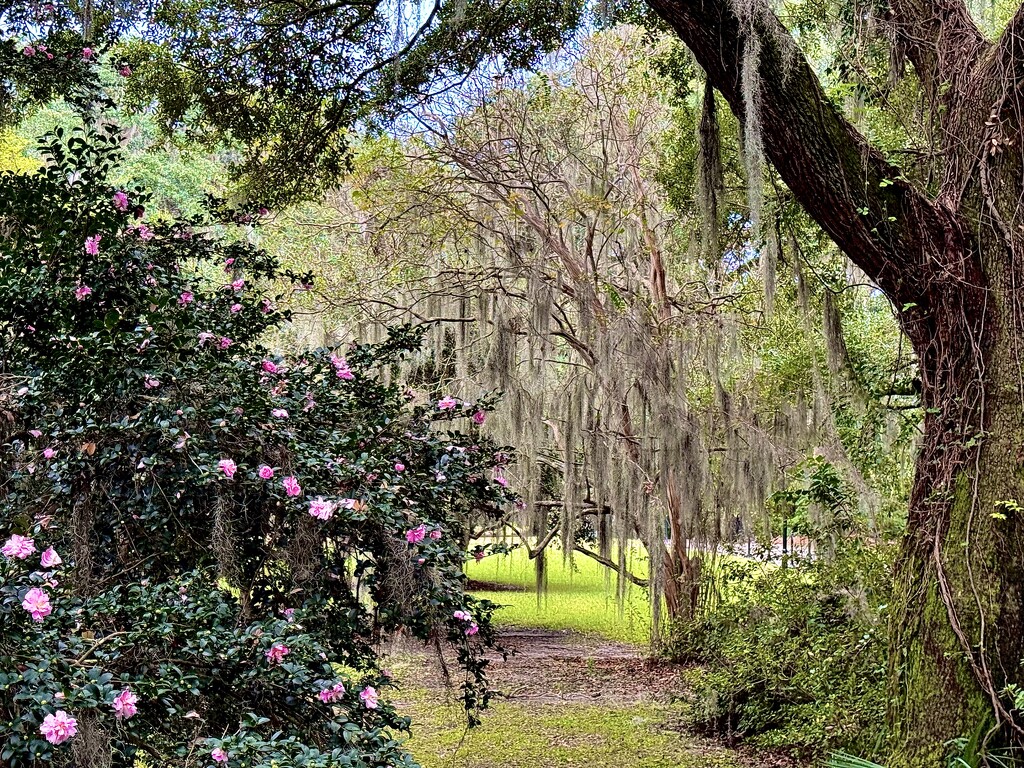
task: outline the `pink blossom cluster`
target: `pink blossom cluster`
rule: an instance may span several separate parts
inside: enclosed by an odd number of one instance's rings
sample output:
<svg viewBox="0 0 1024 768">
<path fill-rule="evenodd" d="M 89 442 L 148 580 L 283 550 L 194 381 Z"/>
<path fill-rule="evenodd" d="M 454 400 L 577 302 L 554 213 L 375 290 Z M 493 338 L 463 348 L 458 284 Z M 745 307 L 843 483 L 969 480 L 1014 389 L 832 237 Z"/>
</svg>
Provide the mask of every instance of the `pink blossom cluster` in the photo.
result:
<svg viewBox="0 0 1024 768">
<path fill-rule="evenodd" d="M 421 524 L 405 532 L 405 536 L 408 543 L 413 544 L 421 542 L 429 535 L 429 539 L 438 540 L 442 538 L 443 534 L 440 528 L 431 529 L 428 534 L 427 528 L 425 524 Z"/>
<path fill-rule="evenodd" d="M 337 377 L 346 380 L 353 380 L 355 377 L 350 368 L 344 356 L 331 355 L 331 362 L 335 370 Z"/>
<path fill-rule="evenodd" d="M 344 686 L 340 681 L 332 685 L 321 690 L 318 694 L 320 701 L 324 703 L 330 703 L 338 700 L 342 698 L 345 692 Z"/>
<path fill-rule="evenodd" d="M 288 476 L 282 479 L 283 486 L 285 489 L 287 496 L 292 497 L 298 496 L 302 493 L 302 489 L 297 479 L 293 476 Z"/>
<path fill-rule="evenodd" d="M 335 512 L 336 506 L 333 502 L 326 500 L 319 496 L 315 499 L 309 502 L 309 514 L 313 517 L 325 521 L 330 519 Z"/>
<path fill-rule="evenodd" d="M 362 690 L 359 695 L 365 707 L 369 709 L 376 709 L 378 705 L 379 694 L 372 686 L 368 686 Z"/>
<path fill-rule="evenodd" d="M 473 621 L 473 617 L 471 613 L 461 610 L 456 610 L 453 614 L 453 618 L 459 621 L 468 622 L 468 626 L 463 630 L 465 635 L 470 636 L 477 634 L 479 630 L 478 625 Z"/>
<path fill-rule="evenodd" d="M 8 559 L 26 559 L 37 550 L 34 543 L 31 538 L 23 536 L 14 533 L 4 544 L 0 551 Z"/>
<path fill-rule="evenodd" d="M 128 719 L 137 713 L 137 696 L 131 692 L 130 688 L 126 688 L 116 696 L 112 704 L 116 719 Z"/>
<path fill-rule="evenodd" d="M 26 45 L 22 51 L 23 55 L 27 57 L 33 57 L 38 53 L 44 56 L 48 60 L 53 60 L 54 56 L 48 49 L 45 44 L 38 44 L 36 45 Z"/>
<path fill-rule="evenodd" d="M 51 744 L 58 745 L 69 740 L 77 734 L 77 720 L 62 709 L 46 716 L 39 730 L 46 740 Z"/>
<path fill-rule="evenodd" d="M 279 643 L 274 643 L 269 650 L 264 653 L 269 663 L 274 664 L 280 664 L 285 656 L 289 654 L 290 650 L 286 645 Z"/>
<path fill-rule="evenodd" d="M 52 613 L 52 607 L 50 600 L 49 593 L 44 589 L 37 587 L 33 587 L 26 592 L 21 604 L 23 609 L 29 612 L 34 622 L 41 622 Z"/>
</svg>

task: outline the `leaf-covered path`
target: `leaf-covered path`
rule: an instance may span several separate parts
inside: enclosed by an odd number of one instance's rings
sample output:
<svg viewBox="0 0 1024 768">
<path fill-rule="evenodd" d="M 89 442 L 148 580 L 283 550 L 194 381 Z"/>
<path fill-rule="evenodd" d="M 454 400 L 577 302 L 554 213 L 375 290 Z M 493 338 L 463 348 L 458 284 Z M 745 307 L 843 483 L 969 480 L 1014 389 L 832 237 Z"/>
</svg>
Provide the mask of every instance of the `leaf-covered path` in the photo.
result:
<svg viewBox="0 0 1024 768">
<path fill-rule="evenodd" d="M 439 659 L 423 649 L 404 647 L 392 657 L 393 671 L 403 685 L 395 695 L 402 703 L 402 710 L 413 717 L 412 752 L 425 768 L 749 768 L 779 765 L 774 761 L 758 761 L 689 732 L 685 725 L 686 705 L 680 695 L 685 688 L 679 667 L 645 659 L 637 647 L 565 631 L 538 629 L 507 629 L 501 640 L 513 653 L 507 661 L 492 656 L 491 685 L 498 692 L 478 728 L 467 730 L 458 698 L 458 683 L 446 687 Z"/>
</svg>

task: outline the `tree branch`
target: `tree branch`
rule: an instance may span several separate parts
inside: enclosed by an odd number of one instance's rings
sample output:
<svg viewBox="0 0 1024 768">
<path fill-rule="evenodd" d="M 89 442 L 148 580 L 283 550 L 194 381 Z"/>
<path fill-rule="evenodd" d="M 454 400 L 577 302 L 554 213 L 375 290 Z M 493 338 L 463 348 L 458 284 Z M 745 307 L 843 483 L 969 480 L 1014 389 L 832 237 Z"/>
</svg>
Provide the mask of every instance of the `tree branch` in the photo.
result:
<svg viewBox="0 0 1024 768">
<path fill-rule="evenodd" d="M 896 34 L 915 70 L 932 108 L 937 110 L 945 84 L 950 84 L 947 94 L 955 95 L 961 92 L 964 79 L 971 76 L 973 66 L 990 46 L 981 33 L 970 14 L 963 0 L 891 0 L 891 22 Z"/>
<path fill-rule="evenodd" d="M 901 177 L 900 170 L 887 162 L 839 112 L 827 98 L 817 78 L 791 35 L 768 8 L 760 4 L 749 21 L 738 18 L 729 0 L 648 0 L 650 6 L 671 26 L 691 50 L 716 88 L 723 94 L 735 114 L 743 119 L 748 108 L 747 97 L 755 100 L 765 152 L 798 201 L 836 243 L 899 307 L 912 303 L 927 312 L 929 277 L 938 265 L 960 262 L 949 272 L 971 275 L 971 266 L 962 264 L 962 231 L 952 212 L 933 203 Z M 752 34 L 757 36 L 760 50 L 756 93 L 743 96 L 742 67 Z"/>
<path fill-rule="evenodd" d="M 638 587 L 647 588 L 649 585 L 649 581 L 638 577 L 629 571 L 624 569 L 620 569 L 618 565 L 611 560 L 578 545 L 574 547 L 574 551 L 581 553 L 593 559 L 602 565 L 616 572 Z"/>
<path fill-rule="evenodd" d="M 1024 82 L 1024 4 L 1023 2 L 1005 28 L 997 45 L 997 55 L 995 59 L 996 71 L 992 74 L 1004 77 L 1010 85 L 1016 85 Z"/>
</svg>

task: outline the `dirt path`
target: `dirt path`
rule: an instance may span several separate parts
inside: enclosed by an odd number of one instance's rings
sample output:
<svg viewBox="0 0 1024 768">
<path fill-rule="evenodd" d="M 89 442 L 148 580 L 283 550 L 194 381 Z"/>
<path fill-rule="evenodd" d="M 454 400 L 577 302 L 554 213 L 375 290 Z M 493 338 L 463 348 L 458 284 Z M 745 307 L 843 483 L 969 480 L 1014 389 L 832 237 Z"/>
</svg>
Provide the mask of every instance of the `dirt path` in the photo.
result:
<svg viewBox="0 0 1024 768">
<path fill-rule="evenodd" d="M 685 727 L 687 706 L 681 696 L 685 689 L 681 667 L 645 658 L 637 647 L 559 630 L 509 628 L 502 634 L 501 643 L 512 652 L 506 661 L 492 654 L 489 678 L 496 695 L 481 727 L 467 731 L 456 700 L 458 691 L 445 686 L 438 661 L 422 648 L 403 647 L 395 652 L 393 668 L 403 685 L 396 697 L 413 720 L 412 752 L 426 768 L 773 768 L 786 764 L 775 758 L 738 752 L 692 733 Z"/>
</svg>

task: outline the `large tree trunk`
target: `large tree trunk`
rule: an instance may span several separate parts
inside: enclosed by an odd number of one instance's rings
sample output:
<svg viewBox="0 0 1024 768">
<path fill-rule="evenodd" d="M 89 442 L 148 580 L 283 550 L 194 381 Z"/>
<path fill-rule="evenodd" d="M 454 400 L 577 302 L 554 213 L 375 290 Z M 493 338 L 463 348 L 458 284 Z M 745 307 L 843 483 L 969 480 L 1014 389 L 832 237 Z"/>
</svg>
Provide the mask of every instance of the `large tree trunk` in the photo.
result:
<svg viewBox="0 0 1024 768">
<path fill-rule="evenodd" d="M 891 768 L 939 767 L 951 739 L 976 733 L 992 742 L 1024 742 L 1007 686 L 1024 685 L 1024 336 L 1021 302 L 1024 285 L 1024 169 L 1021 162 L 1024 71 L 1024 5 L 1016 12 L 997 44 L 983 39 L 962 0 L 888 0 L 894 35 L 912 62 L 937 126 L 936 166 L 915 185 L 864 139 L 830 102 L 799 47 L 765 3 L 730 0 L 646 0 L 679 35 L 742 121 L 755 110 L 766 155 L 804 208 L 891 299 L 920 359 L 925 426 L 903 550 L 895 573 L 890 672 Z M 756 77 L 743 73 L 755 54 Z"/>
<path fill-rule="evenodd" d="M 1011 718 L 1012 698 L 1005 693 L 1008 685 L 1024 685 L 1024 369 L 1022 307 L 1021 234 L 1001 225 L 1004 215 L 1010 221 L 1021 195 L 1021 165 L 1018 146 L 1013 153 L 980 158 L 975 177 L 964 182 L 958 217 L 975 225 L 966 259 L 981 264 L 980 282 L 954 281 L 937 289 L 964 297 L 961 302 L 945 301 L 929 322 L 917 323 L 912 309 L 904 315 L 904 326 L 914 341 L 921 365 L 925 430 L 911 502 L 907 534 L 897 566 L 891 618 L 890 717 L 893 738 L 891 768 L 939 765 L 948 740 L 975 733 L 996 743 L 1019 742 L 1021 733 Z"/>
</svg>

